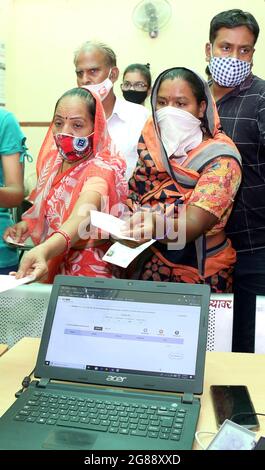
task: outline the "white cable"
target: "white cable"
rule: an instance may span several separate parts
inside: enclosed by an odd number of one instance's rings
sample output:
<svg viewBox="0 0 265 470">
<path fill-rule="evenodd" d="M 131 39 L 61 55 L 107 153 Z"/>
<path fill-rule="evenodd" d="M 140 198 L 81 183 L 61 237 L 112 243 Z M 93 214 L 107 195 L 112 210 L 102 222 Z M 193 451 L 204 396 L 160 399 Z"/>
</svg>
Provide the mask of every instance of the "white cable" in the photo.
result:
<svg viewBox="0 0 265 470">
<path fill-rule="evenodd" d="M 195 434 L 195 438 L 199 446 L 204 450 L 206 450 L 206 449 L 202 443 L 201 442 L 199 436 L 201 434 L 215 435 L 214 436 L 217 434 L 213 432 L 203 431 L 197 431 Z"/>
</svg>

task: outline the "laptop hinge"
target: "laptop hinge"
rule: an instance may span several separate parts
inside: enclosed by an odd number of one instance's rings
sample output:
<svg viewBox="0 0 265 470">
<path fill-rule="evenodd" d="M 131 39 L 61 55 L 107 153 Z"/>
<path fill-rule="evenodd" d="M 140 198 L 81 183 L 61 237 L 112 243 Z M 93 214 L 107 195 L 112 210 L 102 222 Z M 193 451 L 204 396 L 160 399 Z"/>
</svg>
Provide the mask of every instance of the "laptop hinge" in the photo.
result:
<svg viewBox="0 0 265 470">
<path fill-rule="evenodd" d="M 51 379 L 46 378 L 42 378 L 37 382 L 36 386 L 40 388 L 46 388 L 46 387 L 48 384 L 50 380 Z"/>
<path fill-rule="evenodd" d="M 184 393 L 183 397 L 182 398 L 181 402 L 187 404 L 192 404 L 194 399 L 193 394 L 191 393 Z"/>
</svg>

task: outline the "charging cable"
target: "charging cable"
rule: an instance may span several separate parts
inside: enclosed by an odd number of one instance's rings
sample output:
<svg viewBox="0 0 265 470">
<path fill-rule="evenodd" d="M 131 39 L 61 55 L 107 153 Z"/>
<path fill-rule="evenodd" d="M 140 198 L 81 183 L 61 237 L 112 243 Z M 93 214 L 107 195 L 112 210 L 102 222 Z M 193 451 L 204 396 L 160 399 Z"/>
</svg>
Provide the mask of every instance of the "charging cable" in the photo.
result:
<svg viewBox="0 0 265 470">
<path fill-rule="evenodd" d="M 195 439 L 199 446 L 204 450 L 206 450 L 206 448 L 202 443 L 199 436 L 202 435 L 208 435 L 215 436 L 216 434 L 215 432 L 201 431 L 197 431 L 195 434 Z"/>
</svg>

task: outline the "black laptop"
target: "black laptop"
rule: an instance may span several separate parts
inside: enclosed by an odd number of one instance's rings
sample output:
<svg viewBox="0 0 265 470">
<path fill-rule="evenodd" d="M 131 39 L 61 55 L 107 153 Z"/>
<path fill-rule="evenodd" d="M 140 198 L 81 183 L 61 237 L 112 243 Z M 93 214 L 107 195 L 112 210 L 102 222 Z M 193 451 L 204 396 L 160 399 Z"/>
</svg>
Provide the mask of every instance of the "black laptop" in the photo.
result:
<svg viewBox="0 0 265 470">
<path fill-rule="evenodd" d="M 202 394 L 205 360 L 210 290 L 207 285 L 198 285 L 66 276 L 57 276 L 52 290 L 35 371 L 35 379 L 26 390 L 0 419 L 0 449 L 77 449 L 81 450 L 106 449 L 192 449 L 200 408 L 200 401 L 196 394 Z"/>
</svg>

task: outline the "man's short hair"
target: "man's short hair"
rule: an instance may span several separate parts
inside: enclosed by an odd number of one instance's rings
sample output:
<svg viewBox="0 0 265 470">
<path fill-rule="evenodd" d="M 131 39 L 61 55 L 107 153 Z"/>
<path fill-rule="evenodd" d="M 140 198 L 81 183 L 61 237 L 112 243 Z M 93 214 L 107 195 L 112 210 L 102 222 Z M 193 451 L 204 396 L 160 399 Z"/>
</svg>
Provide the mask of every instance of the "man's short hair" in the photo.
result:
<svg viewBox="0 0 265 470">
<path fill-rule="evenodd" d="M 80 53 L 89 51 L 95 49 L 101 51 L 105 56 L 105 61 L 106 65 L 112 67 L 116 66 L 117 61 L 116 60 L 116 56 L 114 52 L 110 47 L 103 43 L 95 41 L 87 41 L 84 43 L 75 51 L 74 56 L 74 62 L 75 66 L 77 64 L 77 60 Z"/>
<path fill-rule="evenodd" d="M 259 26 L 256 20 L 252 14 L 248 12 L 245 12 L 239 9 L 230 9 L 232 10 L 227 10 L 220 13 L 213 17 L 210 24 L 210 28 L 209 37 L 210 43 L 213 43 L 216 38 L 219 29 L 223 27 L 231 29 L 237 27 L 241 26 L 245 26 L 253 33 L 254 39 L 254 45 L 258 39 L 259 31 Z"/>
</svg>

